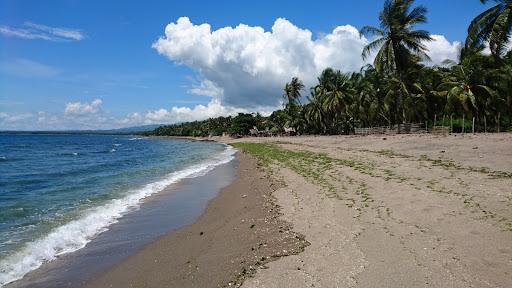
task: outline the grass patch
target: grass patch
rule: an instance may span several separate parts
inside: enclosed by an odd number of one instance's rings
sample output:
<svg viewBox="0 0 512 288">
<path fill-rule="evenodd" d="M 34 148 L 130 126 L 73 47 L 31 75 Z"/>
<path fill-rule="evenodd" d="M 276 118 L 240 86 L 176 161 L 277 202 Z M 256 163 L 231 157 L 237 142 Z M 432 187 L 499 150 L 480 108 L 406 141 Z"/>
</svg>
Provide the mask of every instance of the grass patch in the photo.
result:
<svg viewBox="0 0 512 288">
<path fill-rule="evenodd" d="M 433 159 L 425 155 L 421 155 L 419 159 L 420 161 L 424 161 L 429 162 L 434 166 L 441 167 L 450 170 L 450 169 L 455 170 L 460 170 L 479 173 L 487 174 L 493 178 L 512 178 L 512 172 L 499 171 L 495 171 L 485 167 L 470 167 L 472 166 L 465 167 L 456 163 L 451 160 L 437 159 Z"/>
<path fill-rule="evenodd" d="M 368 150 L 363 150 L 366 152 L 372 152 L 380 155 L 389 157 L 390 158 L 412 158 L 412 156 L 395 152 L 395 151 L 389 149 L 385 149 L 385 150 L 372 151 Z"/>
<path fill-rule="evenodd" d="M 343 191 L 338 191 L 348 189 L 343 185 L 334 185 L 332 181 L 337 182 L 335 172 L 337 167 L 349 167 L 364 174 L 373 175 L 375 169 L 373 165 L 353 160 L 341 159 L 334 159 L 323 153 L 317 153 L 303 150 L 297 151 L 293 151 L 280 147 L 276 144 L 262 143 L 254 143 L 242 142 L 233 144 L 234 147 L 257 158 L 260 165 L 272 171 L 274 165 L 281 165 L 290 169 L 303 177 L 307 180 L 321 187 L 325 190 L 328 197 L 332 197 L 341 200 L 347 200 L 347 205 L 353 206 L 355 201 L 349 198 L 345 199 L 342 197 Z M 357 189 L 356 194 L 361 198 L 362 206 L 367 208 L 373 200 L 367 192 L 367 188 L 363 185 Z M 352 184 L 353 179 L 349 179 L 347 183 Z"/>
</svg>

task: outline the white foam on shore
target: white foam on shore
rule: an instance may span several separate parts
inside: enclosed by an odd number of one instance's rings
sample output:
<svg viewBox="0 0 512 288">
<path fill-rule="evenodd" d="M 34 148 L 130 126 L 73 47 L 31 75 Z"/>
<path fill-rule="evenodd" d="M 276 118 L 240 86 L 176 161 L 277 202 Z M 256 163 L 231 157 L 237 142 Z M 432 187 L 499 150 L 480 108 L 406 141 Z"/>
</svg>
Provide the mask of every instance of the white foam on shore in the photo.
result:
<svg viewBox="0 0 512 288">
<path fill-rule="evenodd" d="M 0 287 L 21 278 L 29 272 L 38 268 L 45 263 L 54 260 L 57 256 L 75 251 L 82 248 L 96 236 L 101 233 L 107 231 L 110 225 L 117 222 L 119 218 L 131 211 L 138 208 L 144 198 L 161 191 L 168 186 L 186 178 L 198 177 L 207 173 L 217 166 L 230 162 L 234 159 L 235 150 L 228 146 L 225 151 L 206 161 L 172 173 L 161 180 L 146 185 L 139 189 L 133 191 L 123 198 L 112 200 L 104 205 L 86 210 L 82 217 L 57 228 L 44 237 L 28 243 L 22 250 L 0 261 Z"/>
</svg>

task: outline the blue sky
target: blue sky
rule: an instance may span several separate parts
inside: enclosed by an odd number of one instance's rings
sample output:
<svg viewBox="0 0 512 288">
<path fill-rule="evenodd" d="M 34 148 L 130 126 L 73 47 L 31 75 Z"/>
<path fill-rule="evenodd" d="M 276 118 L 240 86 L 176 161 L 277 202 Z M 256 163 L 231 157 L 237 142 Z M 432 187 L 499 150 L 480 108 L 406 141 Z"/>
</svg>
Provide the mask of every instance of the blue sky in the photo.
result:
<svg viewBox="0 0 512 288">
<path fill-rule="evenodd" d="M 283 80 L 298 75 L 303 77 L 308 85 L 316 77 L 315 72 L 327 65 L 349 72 L 360 65 L 358 40 L 353 37 L 351 27 L 358 29 L 365 25 L 376 25 L 383 1 L 370 0 L 348 1 L 108 1 L 4 1 L 0 2 L 0 129 L 59 129 L 106 128 L 155 123 L 171 123 L 245 111 L 267 112 L 277 107 Z M 476 0 L 418 1 L 429 9 L 429 23 L 420 27 L 429 30 L 432 34 L 444 36 L 444 46 L 433 49 L 443 57 L 452 57 L 456 41 L 464 41 L 468 22 L 486 7 Z M 251 29 L 231 31 L 210 37 L 217 47 L 201 46 L 204 34 L 196 27 L 204 23 L 211 25 L 210 32 L 229 26 L 234 27 L 242 23 Z M 169 35 L 164 34 L 167 23 L 176 23 L 183 16 L 188 17 Z M 251 28 L 260 26 L 266 31 L 274 32 L 270 40 Z M 317 39 L 339 37 L 327 44 Z M 344 37 L 332 31 L 341 25 Z M 248 48 L 252 56 L 239 56 Z M 156 40 L 165 35 L 166 39 L 155 46 Z M 349 43 L 337 50 L 335 43 Z M 307 34 L 301 33 L 308 30 L 313 34 L 309 42 Z M 196 39 L 192 46 L 187 46 L 189 39 Z M 311 43 L 312 51 L 303 51 Z M 218 53 L 208 59 L 202 59 L 212 53 Z M 287 19 L 277 23 L 278 18 Z"/>
</svg>

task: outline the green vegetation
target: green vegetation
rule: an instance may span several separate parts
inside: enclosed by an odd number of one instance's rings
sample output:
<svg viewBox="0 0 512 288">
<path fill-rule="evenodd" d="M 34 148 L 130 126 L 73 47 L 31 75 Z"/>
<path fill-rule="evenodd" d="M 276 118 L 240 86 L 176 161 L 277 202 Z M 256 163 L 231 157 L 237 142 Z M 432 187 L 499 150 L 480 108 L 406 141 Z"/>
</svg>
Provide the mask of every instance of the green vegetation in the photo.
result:
<svg viewBox="0 0 512 288">
<path fill-rule="evenodd" d="M 364 48 L 361 57 L 366 58 L 376 52 L 374 64 L 363 67 L 359 72 L 346 74 L 328 67 L 319 75 L 317 84 L 310 88 L 310 93 L 302 105 L 300 100 L 304 85 L 296 76 L 284 86 L 285 107 L 264 118 L 258 114 L 240 114 L 234 117 L 220 117 L 198 122 L 178 124 L 158 128 L 151 134 L 158 135 L 185 136 L 232 135 L 248 135 L 253 126 L 269 135 L 283 133 L 287 127 L 301 134 L 351 134 L 357 128 L 386 126 L 391 127 L 403 123 L 427 123 L 430 127 L 434 124 L 454 127 L 454 132 L 471 131 L 474 117 L 476 132 L 484 131 L 491 132 L 512 130 L 512 52 L 507 50 L 507 44 L 512 28 L 512 0 L 493 0 L 497 4 L 479 15 L 470 23 L 466 42 L 457 61 L 446 61 L 440 66 L 429 67 L 425 43 L 432 40 L 428 31 L 414 29 L 416 25 L 427 21 L 427 8 L 422 6 L 414 7 L 414 0 L 386 0 L 379 17 L 380 27 L 365 26 L 360 30 L 361 35 L 377 35 L 376 39 Z M 491 55 L 484 54 L 486 44 L 490 47 Z M 480 0 L 484 3 L 489 0 Z"/>
<path fill-rule="evenodd" d="M 493 178 L 512 178 L 512 173 L 503 171 L 497 171 L 484 167 L 476 167 L 468 166 L 466 167 L 458 164 L 453 161 L 449 160 L 441 159 L 433 159 L 425 155 L 421 155 L 419 159 L 421 161 L 426 161 L 430 162 L 433 166 L 437 166 L 442 167 L 446 169 L 461 170 L 486 174 Z"/>
<path fill-rule="evenodd" d="M 350 168 L 364 175 L 381 178 L 385 181 L 392 181 L 396 183 L 403 183 L 411 186 L 418 191 L 426 188 L 431 191 L 442 194 L 455 196 L 463 202 L 464 206 L 481 215 L 482 219 L 495 219 L 503 229 L 512 231 L 512 223 L 509 219 L 487 210 L 475 198 L 463 189 L 453 190 L 442 185 L 435 179 L 411 178 L 395 170 L 377 166 L 370 162 L 364 162 L 347 159 L 333 158 L 326 154 L 302 150 L 289 150 L 281 146 L 287 144 L 282 142 L 274 143 L 260 143 L 240 142 L 231 144 L 236 148 L 255 157 L 259 162 L 269 173 L 274 174 L 276 168 L 285 167 L 300 175 L 310 182 L 317 185 L 323 189 L 328 197 L 332 197 L 345 202 L 348 207 L 354 207 L 360 212 L 369 207 L 378 208 L 386 208 L 386 213 L 389 218 L 391 213 L 389 207 L 379 206 L 372 197 L 366 183 L 343 174 L 343 168 Z M 483 173 L 493 178 L 508 178 L 512 177 L 510 173 L 499 171 L 492 171 L 486 168 L 465 167 L 448 160 L 432 159 L 423 154 L 418 158 L 408 155 L 400 154 L 390 150 L 371 151 L 367 150 L 361 151 L 372 152 L 386 157 L 407 159 L 411 161 L 425 162 L 432 166 L 436 166 L 448 170 L 460 170 L 470 172 Z M 458 184 L 463 188 L 466 184 L 461 180 Z"/>
<path fill-rule="evenodd" d="M 488 42 L 492 54 L 497 57 L 501 57 L 506 52 L 508 43 L 512 28 L 512 4 L 512 0 L 491 0 L 497 4 L 479 15 L 471 22 L 468 31 L 468 37 L 466 41 L 466 45 L 471 46 L 478 46 Z M 479 0 L 484 4 L 491 1 L 487 0 Z"/>
<path fill-rule="evenodd" d="M 348 167 L 367 175 L 373 175 L 375 167 L 371 164 L 352 160 L 332 158 L 325 154 L 301 150 L 295 151 L 285 149 L 276 144 L 256 143 L 243 142 L 231 144 L 236 148 L 257 158 L 260 165 L 264 167 L 268 172 L 272 174 L 275 167 L 283 166 L 302 176 L 310 182 L 323 188 L 327 196 L 333 198 L 344 201 L 348 207 L 352 207 L 356 205 L 358 210 L 366 208 L 374 201 L 369 193 L 366 184 L 362 183 L 355 183 L 354 179 L 339 173 L 337 169 L 344 167 Z M 345 184 L 352 185 L 356 185 L 355 194 L 359 198 L 358 202 L 349 195 Z M 338 183 L 342 183 L 341 187 L 336 186 Z"/>
</svg>

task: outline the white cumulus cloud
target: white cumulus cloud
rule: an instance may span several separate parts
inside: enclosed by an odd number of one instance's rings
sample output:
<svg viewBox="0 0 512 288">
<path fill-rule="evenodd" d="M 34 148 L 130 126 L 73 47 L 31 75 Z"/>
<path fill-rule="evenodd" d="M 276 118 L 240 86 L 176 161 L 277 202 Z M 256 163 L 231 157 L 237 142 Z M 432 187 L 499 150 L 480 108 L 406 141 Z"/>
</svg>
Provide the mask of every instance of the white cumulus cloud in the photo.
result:
<svg viewBox="0 0 512 288">
<path fill-rule="evenodd" d="M 100 99 L 95 99 L 91 102 L 71 102 L 66 104 L 65 109 L 65 115 L 73 115 L 77 116 L 94 114 L 100 112 L 101 110 L 101 105 L 103 101 Z"/>
<path fill-rule="evenodd" d="M 214 96 L 221 105 L 254 109 L 261 106 L 277 106 L 281 100 L 282 88 L 287 81 L 296 76 L 302 79 L 308 88 L 313 85 L 319 73 L 328 66 L 347 72 L 357 71 L 372 60 L 363 61 L 361 56 L 362 48 L 370 42 L 364 37 L 360 37 L 357 29 L 351 25 L 337 26 L 329 33 L 315 37 L 309 30 L 298 27 L 284 18 L 277 18 L 269 32 L 260 27 L 241 24 L 235 27 L 224 27 L 213 31 L 208 23 L 198 25 L 194 24 L 186 17 L 181 17 L 176 22 L 168 24 L 165 29 L 165 34 L 152 45 L 158 52 L 173 61 L 187 66 L 196 71 L 203 80 L 202 84 L 194 86 L 188 91 L 195 94 Z M 447 58 L 456 59 L 460 43 L 456 42 L 450 43 L 444 36 L 434 35 L 434 41 L 427 44 L 433 64 L 438 64 Z"/>
<path fill-rule="evenodd" d="M 349 25 L 335 28 L 331 33 L 315 39 L 309 30 L 300 28 L 283 18 L 278 18 L 273 25 L 271 31 L 266 31 L 261 27 L 242 24 L 235 27 L 226 27 L 213 31 L 209 24 L 194 25 L 187 17 L 182 17 L 166 26 L 165 35 L 152 45 L 159 53 L 178 63 L 186 65 L 198 72 L 204 80 L 200 87 L 191 88 L 192 93 L 216 96 L 222 105 L 237 107 L 252 108 L 263 106 L 277 106 L 280 100 L 284 83 L 294 76 L 298 76 L 308 85 L 312 85 L 320 71 L 328 67 L 340 68 L 344 71 L 356 71 L 364 64 L 361 58 L 361 51 L 367 41 L 364 37 L 360 38 L 357 29 Z"/>
<path fill-rule="evenodd" d="M 430 35 L 434 40 L 425 44 L 428 50 L 429 50 L 427 54 L 431 57 L 431 63 L 426 64 L 438 65 L 447 59 L 452 60 L 457 60 L 459 55 L 462 43 L 458 41 L 450 42 L 442 35 Z"/>
</svg>

